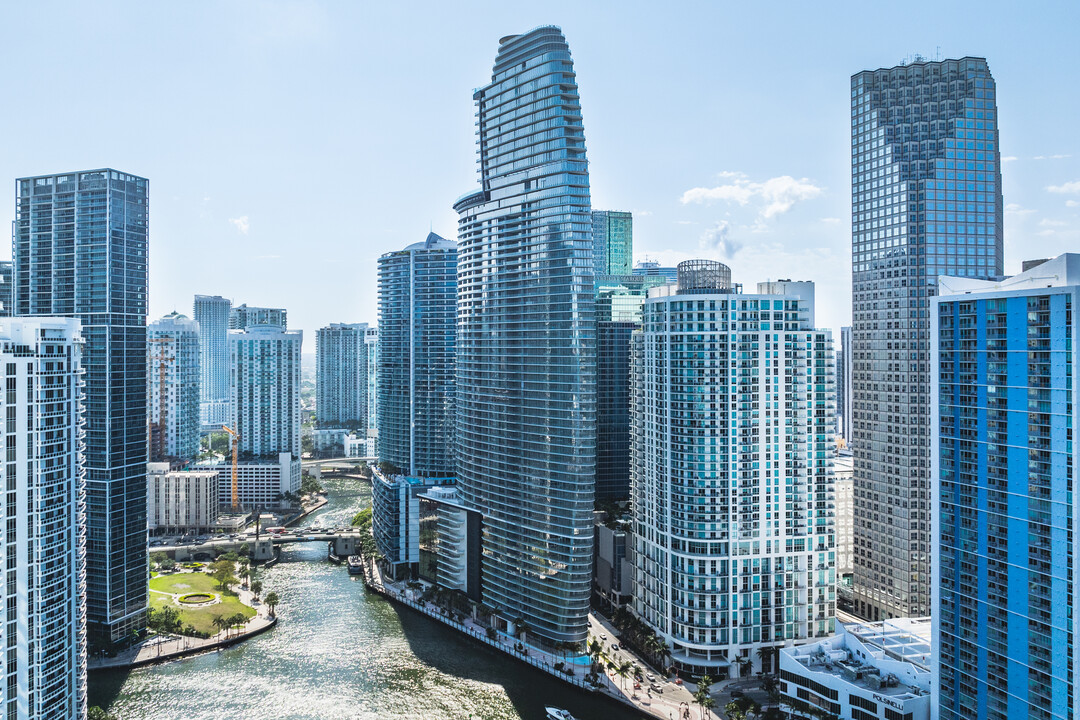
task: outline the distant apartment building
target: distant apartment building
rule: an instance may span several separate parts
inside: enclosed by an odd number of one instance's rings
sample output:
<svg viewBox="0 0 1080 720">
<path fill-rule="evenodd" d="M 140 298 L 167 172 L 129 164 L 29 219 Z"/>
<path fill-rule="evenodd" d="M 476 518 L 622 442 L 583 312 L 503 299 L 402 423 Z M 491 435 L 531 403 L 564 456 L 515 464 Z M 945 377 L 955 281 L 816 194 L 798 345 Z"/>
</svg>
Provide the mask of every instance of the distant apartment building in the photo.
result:
<svg viewBox="0 0 1080 720">
<path fill-rule="evenodd" d="M 367 416 L 369 418 L 368 429 L 369 436 L 373 431 L 377 438 L 378 430 L 378 383 L 377 378 L 379 338 L 378 328 L 369 325 L 365 333 L 365 341 L 367 352 Z"/>
<path fill-rule="evenodd" d="M 380 460 L 399 469 L 400 474 L 418 477 L 453 476 L 454 404 L 456 390 L 457 244 L 431 232 L 424 241 L 381 256 L 378 262 L 379 325 L 377 371 L 378 405 L 378 452 Z"/>
<path fill-rule="evenodd" d="M 150 462 L 161 462 L 169 459 L 187 461 L 194 459 L 199 451 L 200 417 L 199 325 L 186 316 L 173 312 L 147 326 L 148 375 L 149 383 L 148 412 L 150 431 Z"/>
<path fill-rule="evenodd" d="M 630 275 L 632 267 L 633 232 L 632 213 L 620 211 L 604 211 L 592 210 L 591 216 L 593 244 L 594 270 L 595 275 Z"/>
<path fill-rule="evenodd" d="M 199 329 L 200 404 L 201 430 L 219 429 L 221 425 L 229 421 L 229 362 L 227 336 L 231 306 L 230 300 L 220 296 L 194 295 L 193 317 Z"/>
<path fill-rule="evenodd" d="M 3 677 L 3 717 L 36 720 L 85 718 L 87 709 L 86 566 L 86 506 L 83 432 L 85 425 L 83 345 L 78 319 L 22 317 L 0 319 L 0 370 L 6 383 L 6 465 L 0 465 L 6 491 L 5 525 L 0 537 L 0 557 L 4 557 L 6 620 L 0 627 L 0 637 L 7 649 L 0 657 L 0 673 Z"/>
<path fill-rule="evenodd" d="M 347 324 L 335 323 L 316 331 L 316 417 L 318 429 L 354 430 L 364 433 L 373 421 L 368 414 L 368 358 L 366 340 L 368 325 L 364 323 Z"/>
<path fill-rule="evenodd" d="M 678 282 L 651 289 L 642 311 L 642 328 L 633 338 L 631 362 L 631 505 L 634 509 L 634 613 L 668 644 L 673 663 L 687 673 L 736 678 L 740 662 L 748 661 L 768 673 L 775 669 L 773 649 L 834 633 L 835 606 L 834 445 L 835 383 L 831 332 L 813 327 L 813 283 L 759 284 L 757 294 L 744 294 L 731 283 L 730 269 L 721 263 L 697 259 L 678 265 Z"/>
<path fill-rule="evenodd" d="M 230 362 L 231 428 L 240 434 L 239 450 L 242 455 L 254 457 L 276 457 L 278 453 L 288 452 L 300 458 L 300 375 L 302 331 L 285 331 L 279 326 L 255 325 L 243 330 L 231 330 L 228 335 Z"/>
<path fill-rule="evenodd" d="M 1003 209 L 995 82 L 984 58 L 969 57 L 932 62 L 920 59 L 900 66 L 860 72 L 851 77 L 852 259 L 852 417 L 855 487 L 855 613 L 869 620 L 930 614 L 931 600 L 931 421 L 930 313 L 939 275 L 989 278 L 1002 275 Z"/>
<path fill-rule="evenodd" d="M 146 320 L 148 289 L 148 179 L 110 169 L 18 178 L 13 243 L 15 315 L 75 317 L 80 319 L 86 387 L 86 619 L 91 644 L 105 646 L 125 643 L 144 629 L 148 610 L 146 494 L 147 429 Z"/>
<path fill-rule="evenodd" d="M 148 527 L 151 534 L 174 534 L 211 532 L 218 520 L 219 502 L 219 472 L 212 469 L 173 470 L 168 462 L 150 462 L 147 467 L 148 495 Z"/>
<path fill-rule="evenodd" d="M 853 359 L 852 332 L 850 326 L 841 327 L 841 347 L 837 354 L 837 400 L 838 434 L 850 446 L 853 435 L 853 422 L 852 379 Z"/>
<path fill-rule="evenodd" d="M 14 306 L 13 263 L 9 261 L 0 261 L 0 317 L 13 315 Z"/>
<path fill-rule="evenodd" d="M 256 326 L 270 326 L 277 327 L 283 330 L 287 329 L 287 310 L 280 308 L 272 308 L 248 306 L 247 303 L 231 307 L 228 318 L 228 330 L 244 330 Z"/>
<path fill-rule="evenodd" d="M 837 606 L 847 612 L 851 612 L 853 608 L 852 585 L 854 569 L 854 493 L 853 458 L 850 450 L 838 450 L 834 463 L 835 506 L 837 593 Z"/>
<path fill-rule="evenodd" d="M 935 693 L 933 717 L 945 720 L 1073 717 L 1078 706 L 1075 670 L 1079 658 L 1075 643 L 1077 578 L 1075 549 L 1080 513 L 1075 450 L 1078 403 L 1078 309 L 1080 305 L 1080 254 L 1065 254 L 1005 280 L 991 281 L 943 276 L 938 281 L 939 294 L 931 306 L 932 425 L 933 579 Z"/>
<path fill-rule="evenodd" d="M 856 720 L 930 720 L 932 676 L 930 662 L 932 623 L 930 618 L 909 618 L 874 623 L 841 625 L 836 635 L 810 644 L 783 648 L 780 652 L 780 687 L 784 708 L 792 719 L 832 717 Z M 970 714 L 967 718 L 981 718 L 985 716 Z"/>
<path fill-rule="evenodd" d="M 302 481 L 302 463 L 300 457 L 284 451 L 273 456 L 265 456 L 258 459 L 241 461 L 237 467 L 237 493 L 239 509 L 245 511 L 286 507 L 291 504 L 286 494 L 298 496 Z M 223 510 L 231 510 L 232 498 L 232 471 L 231 458 L 218 462 L 200 463 L 194 467 L 198 470 L 211 470 L 217 473 L 218 503 Z"/>
<path fill-rule="evenodd" d="M 676 282 L 677 278 L 677 268 L 668 266 L 661 266 L 659 262 L 647 260 L 637 263 L 630 273 L 636 276 L 655 277 L 663 278 L 668 282 Z"/>
<path fill-rule="evenodd" d="M 632 597 L 634 565 L 633 552 L 634 545 L 631 524 L 626 521 L 611 522 L 601 513 L 597 513 L 594 540 L 594 593 L 600 600 L 602 608 L 608 612 L 627 606 Z"/>
</svg>

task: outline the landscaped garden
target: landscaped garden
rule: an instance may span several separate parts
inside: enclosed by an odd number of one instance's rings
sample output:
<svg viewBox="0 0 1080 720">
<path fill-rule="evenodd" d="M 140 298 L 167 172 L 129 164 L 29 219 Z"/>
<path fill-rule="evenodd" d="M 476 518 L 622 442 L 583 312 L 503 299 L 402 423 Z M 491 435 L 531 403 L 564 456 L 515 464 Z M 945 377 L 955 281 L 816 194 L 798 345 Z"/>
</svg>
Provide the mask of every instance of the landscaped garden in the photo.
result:
<svg viewBox="0 0 1080 720">
<path fill-rule="evenodd" d="M 199 634 L 213 635 L 222 629 L 220 623 L 215 624 L 215 618 L 229 618 L 238 614 L 249 620 L 257 613 L 254 609 L 242 603 L 232 590 L 223 591 L 214 577 L 199 571 L 158 575 L 150 579 L 150 601 L 152 612 L 163 612 L 166 608 L 179 613 L 179 627 L 186 631 L 189 627 Z"/>
</svg>

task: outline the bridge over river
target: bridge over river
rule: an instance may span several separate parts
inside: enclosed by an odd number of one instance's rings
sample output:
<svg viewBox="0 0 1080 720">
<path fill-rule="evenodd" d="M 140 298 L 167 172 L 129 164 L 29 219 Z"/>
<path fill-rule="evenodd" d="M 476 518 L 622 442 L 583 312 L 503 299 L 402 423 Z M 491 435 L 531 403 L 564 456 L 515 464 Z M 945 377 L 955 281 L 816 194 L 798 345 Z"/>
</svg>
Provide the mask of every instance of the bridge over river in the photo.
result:
<svg viewBox="0 0 1080 720">
<path fill-rule="evenodd" d="M 151 552 L 163 552 L 178 561 L 195 559 L 199 556 L 212 557 L 221 552 L 238 552 L 243 545 L 248 544 L 256 561 L 266 561 L 274 556 L 273 547 L 297 543 L 307 543 L 322 542 L 332 546 L 333 554 L 342 557 L 356 554 L 360 544 L 362 530 L 349 528 L 345 530 L 321 531 L 314 529 L 292 530 L 282 533 L 261 533 L 257 539 L 254 535 L 247 535 L 237 538 L 214 538 L 201 543 L 190 543 L 153 547 Z"/>
</svg>

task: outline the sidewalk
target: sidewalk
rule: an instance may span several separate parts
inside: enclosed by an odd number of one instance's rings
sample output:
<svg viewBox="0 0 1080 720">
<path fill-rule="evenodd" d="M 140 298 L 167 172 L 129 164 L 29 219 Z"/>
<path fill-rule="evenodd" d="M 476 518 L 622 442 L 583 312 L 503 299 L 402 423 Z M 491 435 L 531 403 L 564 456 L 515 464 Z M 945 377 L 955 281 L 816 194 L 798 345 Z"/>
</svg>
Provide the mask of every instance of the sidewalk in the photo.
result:
<svg viewBox="0 0 1080 720">
<path fill-rule="evenodd" d="M 154 635 L 111 658 L 88 657 L 87 667 L 88 671 L 131 668 L 172 660 L 218 648 L 231 646 L 263 632 L 276 624 L 276 617 L 271 617 L 266 606 L 256 600 L 249 590 L 238 588 L 237 592 L 242 603 L 255 608 L 257 614 L 247 622 L 242 633 L 222 631 L 207 639 L 175 635 Z"/>
</svg>

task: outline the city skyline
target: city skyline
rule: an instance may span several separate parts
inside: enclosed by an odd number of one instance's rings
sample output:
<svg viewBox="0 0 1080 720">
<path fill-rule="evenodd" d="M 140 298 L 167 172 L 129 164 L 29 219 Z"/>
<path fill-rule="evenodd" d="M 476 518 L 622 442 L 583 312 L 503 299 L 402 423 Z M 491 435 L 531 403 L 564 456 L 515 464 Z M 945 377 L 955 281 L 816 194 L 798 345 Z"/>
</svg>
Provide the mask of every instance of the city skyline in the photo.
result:
<svg viewBox="0 0 1080 720">
<path fill-rule="evenodd" d="M 0 131 L 21 139 L 0 161 L 10 178 L 113 164 L 155 180 L 150 316 L 189 311 L 192 293 L 232 295 L 255 305 L 289 306 L 294 326 L 310 333 L 331 322 L 375 322 L 375 283 L 354 283 L 350 273 L 430 229 L 451 238 L 455 218 L 450 204 L 469 180 L 471 113 L 469 90 L 489 60 L 484 49 L 493 37 L 547 23 L 560 24 L 583 63 L 595 208 L 634 211 L 637 261 L 648 255 L 669 266 L 689 257 L 712 257 L 740 268 L 736 281 L 786 277 L 818 281 L 820 326 L 836 329 L 848 323 L 849 195 L 848 81 L 854 71 L 892 66 L 917 50 L 930 57 L 986 56 L 999 83 L 1005 208 L 1005 272 L 1014 274 L 1027 256 L 1054 257 L 1078 240 L 1080 153 L 1062 118 L 1076 115 L 1077 97 L 1055 91 L 1063 72 L 1047 71 L 1077 53 L 1065 36 L 1078 9 L 1032 19 L 995 4 L 977 19 L 962 11 L 936 7 L 934 29 L 924 29 L 916 11 L 901 17 L 870 7 L 854 22 L 839 10 L 819 16 L 791 5 L 789 22 L 773 25 L 755 8 L 693 5 L 665 16 L 638 10 L 613 14 L 603 5 L 574 9 L 557 5 L 540 12 L 514 8 L 461 14 L 433 7 L 409 32 L 441 42 L 390 45 L 375 29 L 403 26 L 401 10 L 283 3 L 250 14 L 240 4 L 223 10 L 212 29 L 187 9 L 149 8 L 130 14 L 77 8 L 47 25 L 59 54 L 14 81 L 17 94 L 59 62 L 77 57 L 90 71 L 116 59 L 108 45 L 141 51 L 146 65 L 135 71 L 144 88 L 117 106 L 141 119 L 137 132 L 90 113 L 84 126 L 55 133 L 54 119 L 29 124 L 17 113 L 0 121 Z M 339 72 L 353 77 L 360 68 L 374 69 L 363 96 L 405 83 L 415 91 L 380 118 L 367 119 L 364 100 L 344 99 L 332 89 Z M 9 8 L 1 57 L 13 61 L 34 46 L 37 9 Z M 401 199 L 387 189 L 407 182 L 410 163 L 392 159 L 404 136 L 413 137 L 408 157 L 424 157 L 428 180 Z M 104 102 L 62 79 L 56 102 L 104 110 Z M 327 193 L 349 209 L 312 216 L 295 210 Z M 324 280 L 305 289 L 285 281 L 295 272 Z M 281 184 L 285 172 L 320 176 L 320 182 Z M 63 117 L 51 97 L 45 97 L 41 115 Z M 677 121 L 676 133 L 660 132 L 660 113 Z M 190 105 L 224 110 L 191 118 Z M 288 113 L 270 111 L 294 93 Z M 783 83 L 784 93 L 762 91 L 764 83 Z M 414 220 L 392 225 L 378 218 L 403 216 Z M 651 39 L 654 28 L 679 42 Z M 389 140 L 376 146 L 365 139 L 385 134 Z M 790 107 L 803 108 L 792 129 Z M 355 227 L 353 211 L 371 224 Z M 447 52 L 458 58 L 451 64 L 438 61 Z M 142 39 L 135 29 L 159 28 Z M 637 53 L 638 40 L 655 52 Z M 711 42 L 718 26 L 724 43 Z"/>
</svg>

